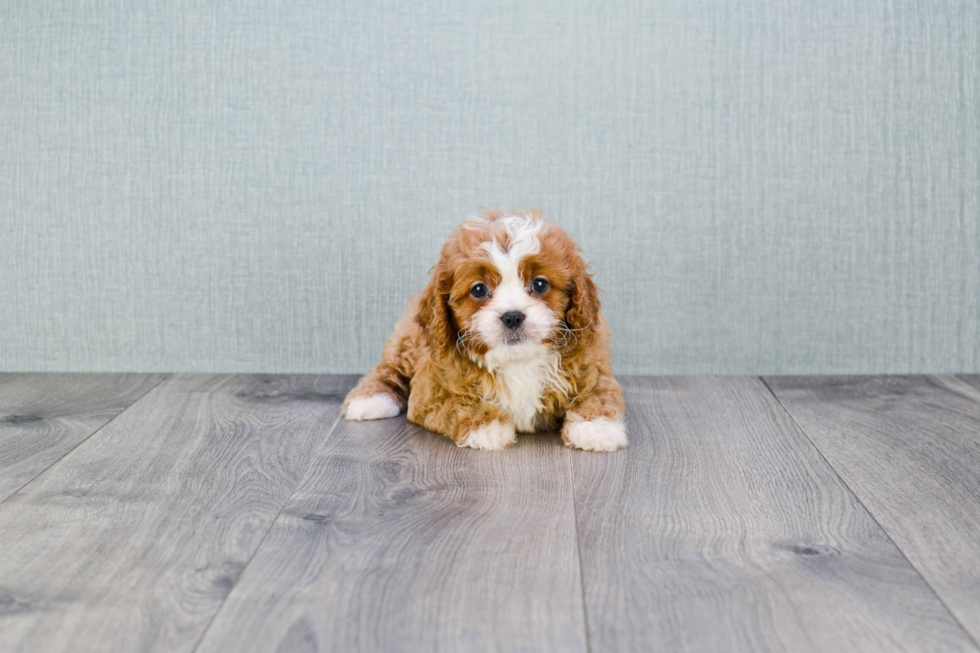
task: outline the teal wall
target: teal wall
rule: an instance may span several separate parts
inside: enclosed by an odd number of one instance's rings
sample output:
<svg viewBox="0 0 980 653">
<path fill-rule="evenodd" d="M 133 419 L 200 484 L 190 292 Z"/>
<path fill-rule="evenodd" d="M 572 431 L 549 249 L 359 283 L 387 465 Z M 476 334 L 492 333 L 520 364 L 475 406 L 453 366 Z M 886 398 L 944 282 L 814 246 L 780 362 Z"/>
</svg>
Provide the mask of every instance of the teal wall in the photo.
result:
<svg viewBox="0 0 980 653">
<path fill-rule="evenodd" d="M 153 370 L 355 372 L 371 365 L 408 296 L 420 288 L 448 231 L 482 206 L 538 206 L 579 238 L 602 286 L 621 373 L 778 373 L 980 371 L 980 3 L 930 0 L 716 0 L 614 1 L 191 2 L 4 0 L 0 13 L 0 370 Z"/>
</svg>

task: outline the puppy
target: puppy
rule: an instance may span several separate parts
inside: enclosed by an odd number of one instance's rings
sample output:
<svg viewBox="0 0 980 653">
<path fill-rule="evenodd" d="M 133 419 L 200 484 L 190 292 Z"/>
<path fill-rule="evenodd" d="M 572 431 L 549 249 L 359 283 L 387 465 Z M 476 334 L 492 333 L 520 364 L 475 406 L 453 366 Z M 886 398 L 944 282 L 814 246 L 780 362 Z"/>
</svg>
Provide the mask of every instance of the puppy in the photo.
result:
<svg viewBox="0 0 980 653">
<path fill-rule="evenodd" d="M 458 446 L 497 451 L 515 443 L 517 433 L 560 428 L 565 446 L 594 451 L 613 451 L 627 445 L 622 391 L 611 370 L 610 335 L 602 315 L 596 287 L 574 241 L 558 226 L 547 221 L 537 210 L 521 214 L 491 212 L 467 219 L 451 234 L 423 292 L 411 300 L 383 349 L 381 362 L 358 383 L 345 400 L 344 409 L 347 420 L 367 420 L 394 417 L 407 407 L 407 420 L 452 439 Z"/>
</svg>

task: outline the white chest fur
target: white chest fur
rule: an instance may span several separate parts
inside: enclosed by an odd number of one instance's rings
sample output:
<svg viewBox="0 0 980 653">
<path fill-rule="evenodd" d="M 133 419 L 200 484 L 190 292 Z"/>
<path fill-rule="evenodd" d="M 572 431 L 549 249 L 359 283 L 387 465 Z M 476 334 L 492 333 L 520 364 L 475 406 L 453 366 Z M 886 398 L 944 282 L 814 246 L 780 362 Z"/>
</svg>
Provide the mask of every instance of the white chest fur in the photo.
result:
<svg viewBox="0 0 980 653">
<path fill-rule="evenodd" d="M 557 352 L 543 348 L 530 357 L 507 360 L 488 368 L 494 373 L 497 383 L 497 390 L 494 396 L 487 398 L 510 414 L 516 431 L 534 432 L 538 423 L 538 416 L 543 408 L 543 396 L 549 389 L 563 387 L 566 383 L 560 374 L 560 357 Z"/>
</svg>

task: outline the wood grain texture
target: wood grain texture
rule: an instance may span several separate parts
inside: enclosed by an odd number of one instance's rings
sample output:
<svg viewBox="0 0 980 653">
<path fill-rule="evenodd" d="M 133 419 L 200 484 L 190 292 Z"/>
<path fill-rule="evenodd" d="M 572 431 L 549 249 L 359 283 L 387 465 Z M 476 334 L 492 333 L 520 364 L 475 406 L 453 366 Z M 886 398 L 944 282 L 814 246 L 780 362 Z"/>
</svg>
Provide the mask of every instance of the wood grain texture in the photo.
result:
<svg viewBox="0 0 980 653">
<path fill-rule="evenodd" d="M 187 651 L 197 641 L 338 418 L 340 403 L 354 379 L 341 377 L 241 377 L 184 375 L 170 378 L 0 507 L 0 623 L 0 651 Z"/>
<path fill-rule="evenodd" d="M 491 453 L 460 448 L 399 418 L 371 423 L 346 423 L 332 436 L 231 595 L 200 647 L 200 651 L 574 651 L 586 650 L 568 455 L 555 434 L 522 437 L 514 449 Z"/>
<path fill-rule="evenodd" d="M 0 374 L 0 502 L 43 471 L 165 379 L 167 375 L 151 374 Z"/>
<path fill-rule="evenodd" d="M 875 377 L 849 377 L 767 378 L 768 384 L 818 448 L 975 639 L 980 642 L 980 377 L 954 376 L 879 376 Z"/>
<path fill-rule="evenodd" d="M 797 428 L 758 378 L 632 378 L 624 383 L 632 438 L 629 450 L 606 456 L 572 456 L 583 578 L 591 646 L 594 651 L 665 650 L 767 651 L 976 650 L 935 595 Z"/>
</svg>

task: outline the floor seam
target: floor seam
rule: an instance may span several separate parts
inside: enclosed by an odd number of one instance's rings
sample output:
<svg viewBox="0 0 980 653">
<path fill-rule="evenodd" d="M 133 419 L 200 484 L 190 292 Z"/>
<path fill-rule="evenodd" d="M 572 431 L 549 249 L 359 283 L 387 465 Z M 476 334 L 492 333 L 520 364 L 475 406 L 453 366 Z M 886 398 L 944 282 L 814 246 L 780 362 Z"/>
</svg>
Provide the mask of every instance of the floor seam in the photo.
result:
<svg viewBox="0 0 980 653">
<path fill-rule="evenodd" d="M 173 374 L 167 374 L 153 385 L 121 411 L 80 441 L 59 457 L 44 468 L 7 496 L 0 501 L 0 506 L 13 497 L 44 474 L 53 467 L 62 461 L 72 453 L 130 410 L 150 393 L 159 387 L 168 380 L 173 377 Z"/>
<path fill-rule="evenodd" d="M 573 521 L 580 582 L 580 591 L 582 603 L 582 611 L 585 640 L 585 649 L 587 653 L 591 653 L 591 645 L 589 624 L 585 590 L 584 569 L 582 558 L 577 503 L 575 495 L 574 476 L 572 472 L 571 450 L 563 446 L 568 474 L 573 514 Z"/>
<path fill-rule="evenodd" d="M 980 652 L 980 644 L 973 635 L 964 625 L 938 592 L 923 574 L 921 570 L 909 559 L 905 552 L 895 541 L 887 530 L 855 491 L 851 487 L 826 457 L 792 413 L 783 403 L 764 377 L 760 376 L 759 379 L 773 397 L 779 406 L 791 420 L 834 474 L 865 511 L 903 558 L 931 591 L 950 616 L 953 621 L 958 625 L 975 648 Z"/>
<path fill-rule="evenodd" d="M 239 583 L 257 554 L 260 550 L 286 507 L 301 484 L 306 478 L 325 445 L 332 435 L 343 418 L 343 411 L 341 410 L 312 457 L 306 469 L 284 501 L 254 550 L 242 568 L 241 572 L 217 608 L 192 649 L 192 653 L 196 653 L 210 629 Z"/>
</svg>

